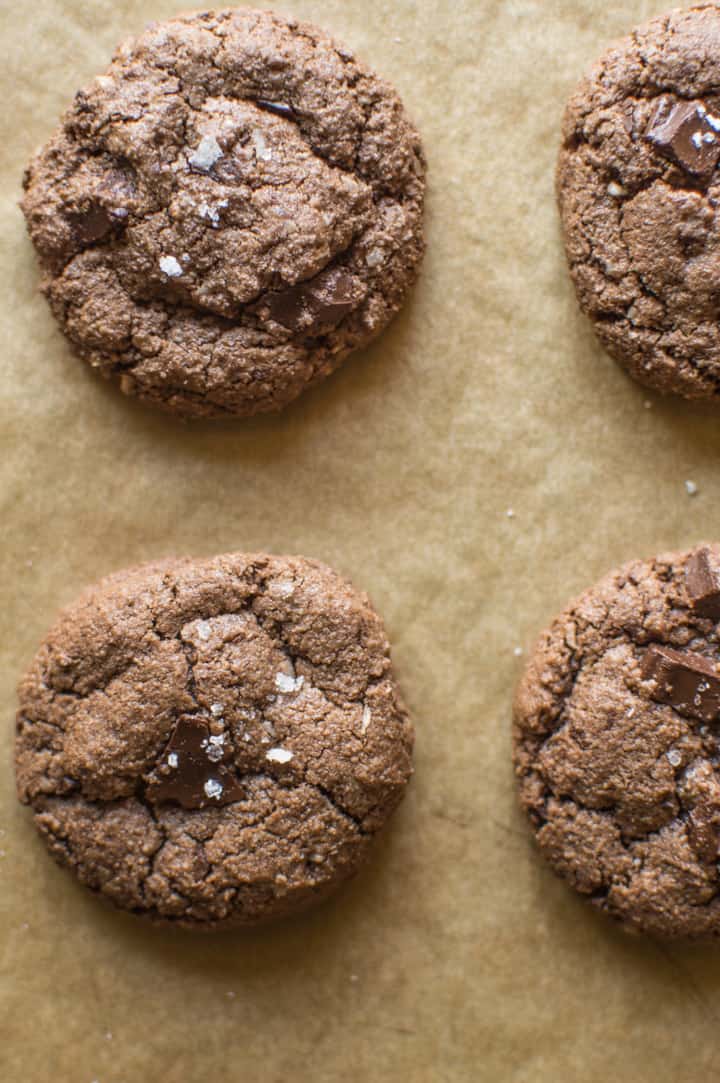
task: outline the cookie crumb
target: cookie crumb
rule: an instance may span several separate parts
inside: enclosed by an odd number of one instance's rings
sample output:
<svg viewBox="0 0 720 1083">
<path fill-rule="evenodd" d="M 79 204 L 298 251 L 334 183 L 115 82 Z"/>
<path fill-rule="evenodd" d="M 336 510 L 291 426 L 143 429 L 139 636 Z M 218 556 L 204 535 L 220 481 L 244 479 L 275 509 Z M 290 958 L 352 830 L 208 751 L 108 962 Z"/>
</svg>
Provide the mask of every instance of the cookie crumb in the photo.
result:
<svg viewBox="0 0 720 1083">
<path fill-rule="evenodd" d="M 213 716 L 217 718 L 222 717 L 224 712 L 224 707 L 222 703 L 215 703 L 211 704 L 210 711 Z"/>
<path fill-rule="evenodd" d="M 279 747 L 275 747 L 268 750 L 266 754 L 266 759 L 272 762 L 283 763 L 281 764 L 287 763 L 293 759 L 294 753 L 291 751 Z"/>
<path fill-rule="evenodd" d="M 622 198 L 626 193 L 625 188 L 621 185 L 614 181 L 611 181 L 607 187 L 608 194 L 613 198 Z"/>
<path fill-rule="evenodd" d="M 680 766 L 682 759 L 681 753 L 675 749 L 673 749 L 667 752 L 667 758 L 670 764 L 674 767 Z"/>
<path fill-rule="evenodd" d="M 176 258 L 171 255 L 165 255 L 159 258 L 159 265 L 161 270 L 167 277 L 174 278 L 182 275 L 182 267 Z"/>
<path fill-rule="evenodd" d="M 364 705 L 362 714 L 361 731 L 362 735 L 366 733 L 369 727 L 371 720 L 371 713 L 370 708 L 366 705 Z"/>
</svg>

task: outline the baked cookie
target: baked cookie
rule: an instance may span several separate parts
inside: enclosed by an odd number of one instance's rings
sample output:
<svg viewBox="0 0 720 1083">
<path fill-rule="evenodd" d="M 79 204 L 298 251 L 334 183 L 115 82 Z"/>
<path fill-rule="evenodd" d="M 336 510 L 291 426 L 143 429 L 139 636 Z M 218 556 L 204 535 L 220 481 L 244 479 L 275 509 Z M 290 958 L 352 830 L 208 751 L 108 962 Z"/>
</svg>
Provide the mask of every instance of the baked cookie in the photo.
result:
<svg viewBox="0 0 720 1083">
<path fill-rule="evenodd" d="M 35 822 L 53 855 L 85 884 L 122 908 L 180 926 L 204 928 L 248 924 L 294 912 L 320 900 L 359 868 L 375 835 L 398 804 L 411 774 L 412 731 L 392 674 L 386 635 L 368 600 L 327 567 L 306 559 L 232 554 L 209 559 L 177 559 L 123 571 L 100 582 L 64 612 L 44 642 L 19 688 L 15 774 L 20 800 L 32 806 Z"/>
<path fill-rule="evenodd" d="M 118 377 L 123 391 L 183 416 L 248 415 L 283 407 L 379 333 L 398 310 L 416 274 L 423 250 L 422 219 L 425 165 L 419 139 L 393 89 L 317 28 L 265 12 L 240 9 L 189 15 L 155 25 L 118 49 L 108 71 L 78 93 L 56 134 L 27 168 L 22 209 L 43 270 L 42 289 L 75 350 L 104 375 Z"/>
<path fill-rule="evenodd" d="M 588 315 L 602 344 L 638 381 L 658 390 L 693 398 L 720 398 L 720 224 L 715 210 L 720 191 L 720 6 L 710 4 L 658 17 L 610 49 L 578 87 L 566 110 L 557 179 L 567 255 L 581 308 Z"/>
<path fill-rule="evenodd" d="M 720 936 L 720 768 L 720 545 L 704 545 L 694 550 L 631 563 L 606 577 L 561 614 L 539 642 L 517 692 L 514 713 L 514 758 L 522 802 L 534 826 L 539 847 L 555 871 L 598 907 L 631 929 L 663 937 Z"/>
</svg>

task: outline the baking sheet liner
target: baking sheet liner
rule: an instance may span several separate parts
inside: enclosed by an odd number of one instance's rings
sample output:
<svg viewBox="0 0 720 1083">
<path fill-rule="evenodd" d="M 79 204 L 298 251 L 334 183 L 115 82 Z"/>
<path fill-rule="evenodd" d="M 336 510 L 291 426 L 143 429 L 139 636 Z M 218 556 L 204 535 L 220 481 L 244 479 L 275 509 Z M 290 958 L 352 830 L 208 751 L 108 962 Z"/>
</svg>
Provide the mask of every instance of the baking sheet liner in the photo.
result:
<svg viewBox="0 0 720 1083">
<path fill-rule="evenodd" d="M 397 85 L 424 138 L 429 161 L 428 254 L 421 280 L 403 313 L 379 341 L 281 416 L 240 423 L 181 424 L 128 401 L 72 357 L 37 291 L 38 274 L 17 206 L 22 169 L 79 86 L 105 66 L 117 41 L 180 8 L 167 0 L 40 0 L 32 5 L 1 3 L 3 45 L 0 176 L 2 581 L 0 644 L 3 708 L 0 824 L 0 1075 L 10 1083 L 194 1083 L 214 1079 L 261 1083 L 638 1081 L 694 1083 L 720 1067 L 720 948 L 659 945 L 625 936 L 575 897 L 542 866 L 515 803 L 509 756 L 509 704 L 524 648 L 566 600 L 623 559 L 720 536 L 720 430 L 710 410 L 660 400 L 632 384 L 599 349 L 575 305 L 563 262 L 553 191 L 553 170 L 562 104 L 582 71 L 610 40 L 663 5 L 572 0 L 393 0 L 293 0 L 279 9 L 324 25 Z M 417 773 L 406 801 L 365 872 L 323 909 L 271 929 L 206 937 L 153 928 L 101 905 L 51 862 L 14 795 L 11 761 L 14 686 L 57 610 L 87 583 L 119 567 L 173 553 L 206 554 L 232 549 L 301 553 L 330 562 L 368 592 L 389 626 L 397 670 L 417 727 Z"/>
</svg>

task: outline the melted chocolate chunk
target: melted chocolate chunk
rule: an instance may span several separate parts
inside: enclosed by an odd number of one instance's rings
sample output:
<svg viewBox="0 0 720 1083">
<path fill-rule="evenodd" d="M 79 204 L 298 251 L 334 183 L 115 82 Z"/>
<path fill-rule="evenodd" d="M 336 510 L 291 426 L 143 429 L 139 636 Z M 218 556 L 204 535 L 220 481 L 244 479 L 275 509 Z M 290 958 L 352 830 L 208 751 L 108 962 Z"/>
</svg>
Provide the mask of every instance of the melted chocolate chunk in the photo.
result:
<svg viewBox="0 0 720 1083">
<path fill-rule="evenodd" d="M 657 701 L 669 704 L 681 713 L 705 722 L 714 722 L 720 714 L 720 676 L 715 665 L 706 657 L 689 652 L 681 652 L 668 647 L 652 645 L 647 651 L 642 662 L 642 677 L 655 681 L 655 687 L 650 696 Z"/>
<path fill-rule="evenodd" d="M 695 805 L 688 817 L 687 824 L 688 839 L 701 860 L 709 864 L 717 861 L 719 848 L 718 840 L 720 836 L 720 808 L 707 803 Z"/>
<path fill-rule="evenodd" d="M 222 762 L 228 756 L 227 736 L 212 736 L 207 721 L 192 715 L 184 715 L 178 720 L 146 789 L 146 798 L 153 803 L 176 802 L 186 809 L 194 809 L 224 805 L 241 799 L 245 794 L 237 778 Z"/>
<path fill-rule="evenodd" d="M 276 102 L 263 99 L 257 99 L 256 104 L 259 108 L 285 118 L 290 119 L 294 118 L 295 114 L 294 109 L 290 105 L 280 102 Z"/>
<path fill-rule="evenodd" d="M 646 133 L 646 137 L 661 154 L 677 164 L 686 172 L 701 178 L 708 179 L 715 169 L 720 158 L 720 119 L 711 115 L 701 101 L 670 103 L 663 99 Z"/>
<path fill-rule="evenodd" d="M 716 621 L 720 620 L 720 568 L 713 562 L 711 550 L 704 548 L 694 553 L 687 562 L 685 572 L 685 581 L 688 598 L 693 609 L 698 615 L 712 619 Z"/>
<path fill-rule="evenodd" d="M 356 307 L 361 297 L 353 277 L 341 268 L 334 268 L 322 273 L 307 283 L 297 285 L 281 292 L 270 294 L 265 300 L 271 319 L 294 331 L 303 330 L 310 335 L 317 334 L 320 330 L 333 328 L 350 312 Z"/>
<path fill-rule="evenodd" d="M 91 206 L 85 213 L 73 215 L 72 219 L 74 228 L 80 240 L 84 243 L 90 244 L 105 237 L 113 230 L 114 224 L 112 217 L 102 206 Z"/>
</svg>

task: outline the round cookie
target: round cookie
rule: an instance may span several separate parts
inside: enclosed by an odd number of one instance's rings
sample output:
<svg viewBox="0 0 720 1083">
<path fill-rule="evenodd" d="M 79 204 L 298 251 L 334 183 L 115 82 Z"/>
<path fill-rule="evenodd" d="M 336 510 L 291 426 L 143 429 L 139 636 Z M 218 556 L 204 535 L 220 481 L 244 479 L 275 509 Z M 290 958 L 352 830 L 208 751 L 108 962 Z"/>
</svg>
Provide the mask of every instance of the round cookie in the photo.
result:
<svg viewBox="0 0 720 1083">
<path fill-rule="evenodd" d="M 20 685 L 15 762 L 19 798 L 32 807 L 36 824 L 52 854 L 85 884 L 123 909 L 185 927 L 210 928 L 253 923 L 294 912 L 322 899 L 360 867 L 374 837 L 400 801 L 411 774 L 412 730 L 393 678 L 385 629 L 366 598 L 324 565 L 301 558 L 232 554 L 209 559 L 176 559 L 123 571 L 100 582 L 60 616 Z"/>
<path fill-rule="evenodd" d="M 589 317 L 603 346 L 638 381 L 657 390 L 694 398 L 720 398 L 720 323 L 717 316 L 720 293 L 720 224 L 716 212 L 720 187 L 720 7 L 710 4 L 658 17 L 611 48 L 590 71 L 568 103 L 556 178 L 566 251 L 580 306 Z"/>
<path fill-rule="evenodd" d="M 539 847 L 557 874 L 628 929 L 666 938 L 720 936 L 720 769 L 720 545 L 704 545 L 694 550 L 631 563 L 611 574 L 566 609 L 540 639 L 517 691 L 514 709 L 514 761 L 522 803 L 534 827 Z"/>
<path fill-rule="evenodd" d="M 42 287 L 57 319 L 78 354 L 106 376 L 118 377 L 122 391 L 185 416 L 247 415 L 282 408 L 306 388 L 334 370 L 348 353 L 370 342 L 398 311 L 416 275 L 423 250 L 422 223 L 425 163 L 419 139 L 393 89 L 317 28 L 265 12 L 240 9 L 189 15 L 154 25 L 118 49 L 109 69 L 77 94 L 57 133 L 31 163 L 25 175 L 22 207 L 43 271 Z"/>
</svg>

